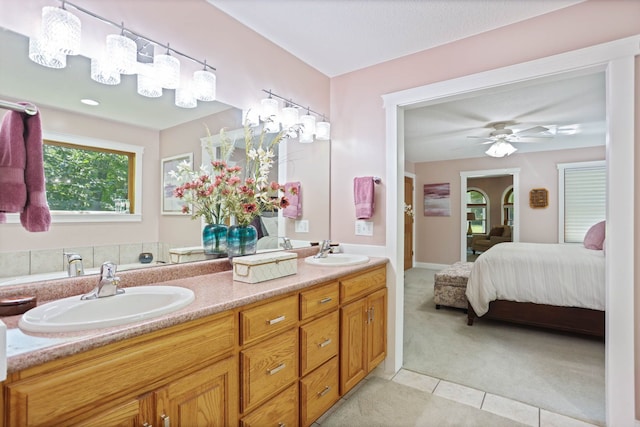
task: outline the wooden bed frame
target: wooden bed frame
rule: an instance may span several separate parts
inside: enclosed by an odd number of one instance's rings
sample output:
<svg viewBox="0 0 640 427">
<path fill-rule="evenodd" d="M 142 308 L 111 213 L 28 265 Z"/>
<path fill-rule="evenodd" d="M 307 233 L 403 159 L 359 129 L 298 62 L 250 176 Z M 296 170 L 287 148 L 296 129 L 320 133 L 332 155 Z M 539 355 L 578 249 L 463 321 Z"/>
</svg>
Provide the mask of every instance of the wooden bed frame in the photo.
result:
<svg viewBox="0 0 640 427">
<path fill-rule="evenodd" d="M 488 313 L 480 317 L 477 316 L 469 303 L 467 312 L 468 318 L 467 324 L 471 327 L 476 317 L 482 319 L 486 318 L 516 323 L 525 325 L 548 328 L 562 331 L 583 334 L 604 338 L 605 332 L 605 311 L 573 307 L 566 307 L 517 302 L 504 300 L 490 301 Z"/>
</svg>

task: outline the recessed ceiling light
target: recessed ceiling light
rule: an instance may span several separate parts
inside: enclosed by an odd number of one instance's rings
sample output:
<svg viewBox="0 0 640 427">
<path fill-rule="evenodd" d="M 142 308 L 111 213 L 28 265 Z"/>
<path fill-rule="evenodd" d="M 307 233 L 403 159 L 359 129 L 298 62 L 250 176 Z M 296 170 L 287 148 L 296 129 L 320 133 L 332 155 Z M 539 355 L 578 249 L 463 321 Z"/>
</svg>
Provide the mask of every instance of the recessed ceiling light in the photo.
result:
<svg viewBox="0 0 640 427">
<path fill-rule="evenodd" d="M 95 100 L 86 98 L 85 99 L 81 99 L 81 102 L 84 104 L 92 106 L 96 106 L 99 105 L 99 102 Z"/>
</svg>

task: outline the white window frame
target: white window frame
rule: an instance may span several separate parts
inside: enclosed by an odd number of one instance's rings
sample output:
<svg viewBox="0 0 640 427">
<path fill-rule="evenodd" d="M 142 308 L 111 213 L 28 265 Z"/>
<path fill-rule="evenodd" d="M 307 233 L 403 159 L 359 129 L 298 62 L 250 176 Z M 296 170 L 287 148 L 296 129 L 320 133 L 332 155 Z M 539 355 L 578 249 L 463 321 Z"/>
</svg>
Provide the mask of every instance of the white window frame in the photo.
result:
<svg viewBox="0 0 640 427">
<path fill-rule="evenodd" d="M 490 203 L 490 199 L 487 193 L 483 190 L 477 187 L 467 187 L 467 190 L 465 194 L 471 191 L 476 191 L 482 194 L 486 201 L 485 206 L 485 233 L 483 234 L 488 234 L 491 228 L 490 219 L 490 214 L 491 210 Z M 465 208 L 468 209 L 469 204 L 465 204 Z"/>
<path fill-rule="evenodd" d="M 111 212 L 87 211 L 51 211 L 51 219 L 52 223 L 72 223 L 89 222 L 93 223 L 104 222 L 142 222 L 142 168 L 144 147 L 115 141 L 105 140 L 76 135 L 66 134 L 48 131 L 43 131 L 43 140 L 49 140 L 61 142 L 87 147 L 108 149 L 134 153 L 135 157 L 134 198 L 135 196 L 134 212 L 130 214 Z M 20 223 L 19 214 L 7 214 L 7 223 Z"/>
<path fill-rule="evenodd" d="M 501 225 L 504 225 L 507 219 L 504 214 L 505 212 L 505 197 L 509 191 L 513 189 L 513 185 L 509 185 L 503 192 L 501 198 Z M 514 209 L 514 214 L 515 212 L 515 207 L 516 206 L 512 205 L 512 209 Z M 515 198 L 515 193 L 514 195 L 514 200 Z M 513 226 L 513 224 L 510 225 Z"/>
<path fill-rule="evenodd" d="M 565 171 L 568 169 L 576 169 L 601 167 L 606 169 L 606 160 L 600 160 L 598 161 L 572 162 L 573 163 L 561 163 L 557 164 L 558 174 L 558 243 L 567 244 L 577 244 L 575 243 L 566 243 L 565 240 Z"/>
</svg>

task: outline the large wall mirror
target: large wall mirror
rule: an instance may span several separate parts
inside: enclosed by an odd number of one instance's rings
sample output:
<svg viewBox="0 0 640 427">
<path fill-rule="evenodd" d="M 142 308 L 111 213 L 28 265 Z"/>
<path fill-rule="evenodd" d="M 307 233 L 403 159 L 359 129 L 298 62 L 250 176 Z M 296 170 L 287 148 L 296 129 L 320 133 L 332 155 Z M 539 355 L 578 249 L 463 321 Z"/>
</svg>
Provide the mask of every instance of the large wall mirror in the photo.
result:
<svg viewBox="0 0 640 427">
<path fill-rule="evenodd" d="M 122 82 L 116 86 L 102 85 L 90 79 L 90 59 L 80 56 L 68 57 L 67 67 L 62 69 L 45 68 L 28 60 L 28 37 L 6 29 L 0 29 L 0 56 L 6 66 L 0 67 L 0 99 L 17 102 L 28 101 L 40 108 L 43 132 L 62 138 L 66 135 L 75 141 L 83 139 L 140 146 L 143 152 L 141 200 L 136 203 L 137 219 L 128 221 L 93 221 L 81 220 L 55 221 L 46 233 L 28 233 L 17 223 L 0 224 L 0 286 L 51 279 L 48 269 L 66 275 L 65 253 L 76 252 L 82 254 L 86 274 L 94 273 L 105 256 L 132 268 L 149 266 L 138 262 L 138 254 L 145 252 L 153 253 L 153 266 L 178 260 L 170 257 L 170 249 L 196 247 L 201 244 L 201 222 L 192 220 L 188 215 L 164 215 L 161 209 L 161 160 L 165 158 L 186 153 L 192 154 L 196 167 L 202 163 L 202 140 L 207 137 L 207 127 L 213 135 L 223 128 L 232 131 L 242 126 L 242 106 L 231 106 L 217 102 L 199 103 L 196 109 L 183 109 L 173 106 L 174 91 L 168 90 L 159 98 L 145 98 L 136 93 L 136 76 L 122 76 Z M 327 141 L 302 144 L 295 140 L 287 140 L 278 163 L 278 182 L 300 181 L 302 189 L 302 215 L 296 220 L 279 218 L 276 233 L 300 244 L 329 237 L 329 193 L 330 145 Z M 98 99 L 101 105 L 93 108 L 79 102 L 83 98 Z"/>
</svg>

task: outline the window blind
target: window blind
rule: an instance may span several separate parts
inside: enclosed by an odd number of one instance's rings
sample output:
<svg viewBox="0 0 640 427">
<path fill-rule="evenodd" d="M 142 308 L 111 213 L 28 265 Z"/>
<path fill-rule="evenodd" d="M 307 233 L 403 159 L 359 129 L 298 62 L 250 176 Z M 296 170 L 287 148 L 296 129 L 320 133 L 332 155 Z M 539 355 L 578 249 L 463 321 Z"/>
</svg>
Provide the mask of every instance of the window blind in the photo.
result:
<svg viewBox="0 0 640 427">
<path fill-rule="evenodd" d="M 582 242 L 587 231 L 594 224 L 605 219 L 606 213 L 606 168 L 598 166 L 586 168 L 565 168 L 564 173 L 564 208 L 565 212 L 564 233 L 566 243 L 578 243 Z"/>
</svg>

